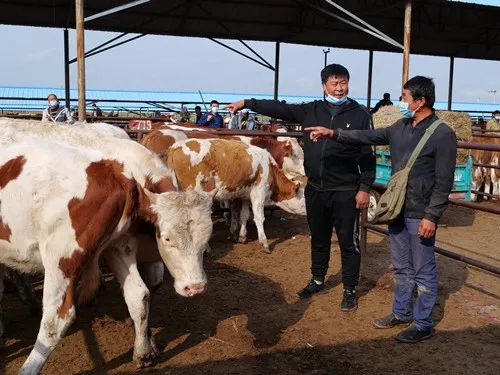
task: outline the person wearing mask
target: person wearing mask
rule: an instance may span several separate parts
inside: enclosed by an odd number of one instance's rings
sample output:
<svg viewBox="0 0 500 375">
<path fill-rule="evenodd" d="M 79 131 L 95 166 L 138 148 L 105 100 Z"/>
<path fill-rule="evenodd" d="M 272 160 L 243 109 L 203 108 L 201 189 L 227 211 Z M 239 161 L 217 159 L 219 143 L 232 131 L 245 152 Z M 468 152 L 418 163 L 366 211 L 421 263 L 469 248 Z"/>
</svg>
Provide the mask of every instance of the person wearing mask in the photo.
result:
<svg viewBox="0 0 500 375">
<path fill-rule="evenodd" d="M 331 248 L 331 240 L 334 227 L 339 241 L 342 266 L 343 297 L 340 306 L 342 311 L 351 311 L 357 308 L 356 288 L 358 284 L 361 258 L 358 235 L 359 209 L 367 208 L 369 203 L 369 189 L 375 178 L 375 156 L 371 146 L 356 146 L 344 145 L 330 139 L 323 139 L 313 142 L 306 133 L 304 139 L 304 166 L 308 181 L 305 191 L 307 218 L 311 235 L 311 269 L 312 277 L 308 283 L 297 295 L 302 299 L 308 299 L 313 295 L 325 290 L 325 278 L 329 264 Z M 322 69 L 320 75 L 325 99 L 301 104 L 288 104 L 284 101 L 247 99 L 226 106 L 233 113 L 242 108 L 248 108 L 257 113 L 295 123 L 300 123 L 303 127 L 321 124 L 328 129 L 372 129 L 371 118 L 367 110 L 353 99 L 348 97 L 350 74 L 344 66 L 337 64 L 331 64 Z"/>
<path fill-rule="evenodd" d="M 492 117 L 486 124 L 485 130 L 487 131 L 490 130 L 500 130 L 500 111 L 498 110 L 497 110 L 493 112 Z M 498 135 L 498 132 L 494 132 L 497 133 Z"/>
<path fill-rule="evenodd" d="M 247 130 L 254 130 L 255 128 L 255 120 L 253 116 L 251 115 L 247 109 L 242 109 L 239 121 L 240 125 L 240 129 Z"/>
<path fill-rule="evenodd" d="M 91 116 L 94 117 L 102 117 L 103 115 L 102 110 L 98 107 L 96 103 L 93 103 L 92 107 L 93 109 Z"/>
<path fill-rule="evenodd" d="M 388 93 L 384 93 L 383 95 L 383 99 L 378 102 L 377 103 L 371 112 L 372 114 L 377 112 L 381 107 L 386 106 L 392 106 L 393 104 L 393 103 L 390 99 L 390 94 Z"/>
<path fill-rule="evenodd" d="M 197 122 L 198 125 L 217 128 L 223 128 L 224 123 L 223 118 L 218 112 L 219 110 L 219 104 L 217 100 L 212 100 L 210 104 L 210 112 L 205 112 Z"/>
<path fill-rule="evenodd" d="M 389 243 L 395 283 L 392 311 L 389 315 L 373 320 L 374 328 L 384 329 L 400 326 L 410 326 L 395 336 L 398 341 L 412 343 L 418 342 L 431 337 L 434 333 L 433 326 L 432 311 L 437 299 L 437 270 L 434 249 L 437 224 L 448 206 L 448 197 L 453 186 L 456 160 L 457 141 L 454 131 L 437 118 L 433 107 L 435 102 L 435 87 L 432 79 L 417 75 L 403 85 L 402 100 L 399 105 L 402 118 L 389 127 L 372 130 L 331 129 L 324 127 L 313 127 L 304 129 L 313 142 L 323 139 L 334 140 L 342 144 L 359 145 L 389 145 L 390 149 L 393 174 L 403 169 L 420 140 L 429 128 L 435 129 L 419 154 L 409 173 L 404 205 L 401 213 L 397 219 L 389 224 Z M 416 287 L 418 293 L 414 303 L 414 291 Z"/>
<path fill-rule="evenodd" d="M 56 95 L 54 94 L 49 94 L 47 98 L 48 102 L 48 107 L 44 109 L 42 116 L 42 122 L 48 122 L 50 121 L 56 123 L 63 123 L 72 124 L 74 121 L 68 109 L 61 105 Z"/>
<path fill-rule="evenodd" d="M 182 106 L 180 111 L 179 114 L 179 122 L 189 122 L 190 118 L 190 114 L 186 107 L 184 106 Z"/>
<path fill-rule="evenodd" d="M 195 123 L 198 123 L 200 120 L 202 116 L 202 114 L 201 107 L 197 105 L 196 107 L 195 105 L 195 114 L 196 118 L 195 119 Z"/>
</svg>

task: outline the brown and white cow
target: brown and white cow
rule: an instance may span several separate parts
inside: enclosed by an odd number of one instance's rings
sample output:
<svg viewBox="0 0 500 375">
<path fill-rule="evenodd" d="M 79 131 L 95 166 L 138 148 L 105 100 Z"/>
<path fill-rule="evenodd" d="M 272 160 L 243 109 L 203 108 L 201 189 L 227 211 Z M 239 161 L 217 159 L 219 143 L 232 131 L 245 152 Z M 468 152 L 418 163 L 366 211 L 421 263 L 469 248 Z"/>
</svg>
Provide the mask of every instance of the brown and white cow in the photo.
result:
<svg viewBox="0 0 500 375">
<path fill-rule="evenodd" d="M 246 224 L 249 217 L 249 204 L 251 203 L 255 223 L 257 228 L 259 241 L 267 252 L 269 248 L 263 226 L 264 220 L 264 206 L 267 201 L 271 201 L 281 208 L 291 213 L 305 215 L 305 202 L 302 189 L 299 184 L 288 179 L 277 165 L 268 152 L 260 148 L 237 141 L 218 139 L 190 139 L 175 143 L 163 157 L 169 167 L 175 172 L 178 182 L 183 189 L 193 188 L 200 191 L 205 186 L 213 184 L 217 191 L 215 198 L 221 200 L 231 200 L 238 199 L 242 200 L 241 215 L 236 206 L 232 207 L 232 217 L 231 234 L 236 235 L 238 224 L 235 219 L 240 216 L 239 242 L 245 242 L 247 234 Z"/>
<path fill-rule="evenodd" d="M 147 332 L 149 304 L 149 291 L 138 273 L 136 264 L 137 240 L 130 232 L 132 224 L 138 219 L 155 223 L 157 245 L 161 256 L 173 277 L 176 291 L 183 296 L 190 296 L 204 292 L 206 277 L 202 266 L 203 253 L 211 233 L 212 225 L 210 214 L 212 199 L 205 193 L 176 191 L 174 176 L 154 154 L 131 141 L 100 138 L 88 130 L 59 126 L 59 133 L 54 133 L 49 125 L 33 130 L 29 122 L 8 122 L 0 119 L 1 137 L 0 176 L 0 263 L 25 272 L 45 272 L 42 321 L 36 344 L 20 373 L 38 373 L 51 352 L 74 318 L 76 294 L 80 299 L 90 296 L 99 283 L 98 257 L 102 253 L 122 286 L 125 299 L 135 325 L 136 339 L 134 346 L 134 356 L 140 367 L 150 365 L 157 351 Z M 49 135 L 61 140 L 49 140 Z"/>
</svg>

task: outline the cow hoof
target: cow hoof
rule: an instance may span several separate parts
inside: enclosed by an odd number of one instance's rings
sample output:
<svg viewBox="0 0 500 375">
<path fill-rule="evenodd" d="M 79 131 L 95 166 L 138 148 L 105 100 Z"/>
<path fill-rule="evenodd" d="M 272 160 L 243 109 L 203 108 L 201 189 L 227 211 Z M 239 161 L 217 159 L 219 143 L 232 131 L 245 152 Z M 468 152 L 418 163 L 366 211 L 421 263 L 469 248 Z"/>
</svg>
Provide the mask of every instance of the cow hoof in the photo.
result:
<svg viewBox="0 0 500 375">
<path fill-rule="evenodd" d="M 263 249 L 265 253 L 270 254 L 272 253 L 272 249 L 271 251 L 269 247 L 266 243 L 266 245 L 263 245 Z"/>
<path fill-rule="evenodd" d="M 245 237 L 239 236 L 238 239 L 238 243 L 243 243 L 241 244 L 246 243 L 247 243 L 247 238 Z"/>
<path fill-rule="evenodd" d="M 151 351 L 148 353 L 137 359 L 137 368 L 145 368 L 149 367 L 154 366 L 159 353 L 158 352 L 155 346 L 152 346 Z"/>
</svg>

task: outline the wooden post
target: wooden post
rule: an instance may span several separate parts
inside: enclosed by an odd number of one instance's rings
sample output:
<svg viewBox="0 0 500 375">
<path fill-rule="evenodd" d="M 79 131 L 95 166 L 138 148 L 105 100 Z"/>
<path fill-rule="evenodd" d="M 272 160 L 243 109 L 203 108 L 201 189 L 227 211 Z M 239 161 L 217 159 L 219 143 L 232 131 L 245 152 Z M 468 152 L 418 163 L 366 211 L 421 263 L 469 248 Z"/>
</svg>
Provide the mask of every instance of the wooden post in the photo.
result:
<svg viewBox="0 0 500 375">
<path fill-rule="evenodd" d="M 69 42 L 68 29 L 64 29 L 64 58 L 65 80 L 65 103 L 67 109 L 69 110 L 71 109 L 70 104 L 70 82 L 69 59 Z"/>
<path fill-rule="evenodd" d="M 454 66 L 454 57 L 450 57 L 450 61 L 449 80 L 448 101 L 448 111 L 451 111 L 452 109 L 452 96 L 453 86 Z"/>
<path fill-rule="evenodd" d="M 76 42 L 77 56 L 78 82 L 78 121 L 86 121 L 86 104 L 85 81 L 85 71 L 84 42 L 84 0 L 75 0 L 76 18 L 77 44 Z"/>
<path fill-rule="evenodd" d="M 278 98 L 279 77 L 279 69 L 280 49 L 280 42 L 276 42 L 275 57 L 275 67 L 274 74 L 275 72 L 274 81 L 274 99 L 277 100 Z"/>
<path fill-rule="evenodd" d="M 403 63 L 402 86 L 408 81 L 409 77 L 409 65 L 410 53 L 411 31 L 411 22 L 412 4 L 411 0 L 406 1 L 405 9 L 404 30 L 404 46 L 403 59 Z"/>
<path fill-rule="evenodd" d="M 372 82 L 373 62 L 373 50 L 369 50 L 369 59 L 368 76 L 367 95 L 367 108 L 370 109 L 371 104 L 372 86 Z"/>
</svg>

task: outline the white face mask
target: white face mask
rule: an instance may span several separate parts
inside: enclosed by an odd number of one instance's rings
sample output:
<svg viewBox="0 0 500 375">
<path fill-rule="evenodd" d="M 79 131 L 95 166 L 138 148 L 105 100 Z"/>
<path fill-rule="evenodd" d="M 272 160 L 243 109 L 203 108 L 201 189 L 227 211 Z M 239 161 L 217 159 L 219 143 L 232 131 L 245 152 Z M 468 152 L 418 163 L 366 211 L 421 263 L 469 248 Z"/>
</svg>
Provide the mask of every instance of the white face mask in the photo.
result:
<svg viewBox="0 0 500 375">
<path fill-rule="evenodd" d="M 59 104 L 57 100 L 53 100 L 49 101 L 49 103 L 50 107 L 54 108 L 58 106 L 58 104 Z"/>
<path fill-rule="evenodd" d="M 212 106 L 211 111 L 213 114 L 217 114 L 218 110 L 218 107 L 213 107 Z"/>
<path fill-rule="evenodd" d="M 497 120 L 500 120 L 500 115 L 496 115 L 493 117 Z"/>
</svg>

